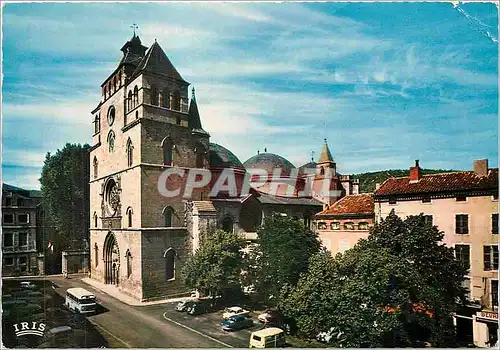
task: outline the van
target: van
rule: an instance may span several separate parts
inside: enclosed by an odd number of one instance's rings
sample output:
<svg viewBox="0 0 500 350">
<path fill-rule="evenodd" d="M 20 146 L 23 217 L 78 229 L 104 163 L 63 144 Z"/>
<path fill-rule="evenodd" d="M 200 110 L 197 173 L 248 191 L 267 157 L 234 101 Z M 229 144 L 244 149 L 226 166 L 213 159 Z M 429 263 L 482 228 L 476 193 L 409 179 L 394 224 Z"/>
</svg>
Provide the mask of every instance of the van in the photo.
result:
<svg viewBox="0 0 500 350">
<path fill-rule="evenodd" d="M 286 344 L 284 331 L 282 329 L 274 327 L 268 327 L 270 328 L 265 328 L 261 330 L 251 333 L 250 337 L 249 348 L 269 348 L 284 347 Z"/>
</svg>

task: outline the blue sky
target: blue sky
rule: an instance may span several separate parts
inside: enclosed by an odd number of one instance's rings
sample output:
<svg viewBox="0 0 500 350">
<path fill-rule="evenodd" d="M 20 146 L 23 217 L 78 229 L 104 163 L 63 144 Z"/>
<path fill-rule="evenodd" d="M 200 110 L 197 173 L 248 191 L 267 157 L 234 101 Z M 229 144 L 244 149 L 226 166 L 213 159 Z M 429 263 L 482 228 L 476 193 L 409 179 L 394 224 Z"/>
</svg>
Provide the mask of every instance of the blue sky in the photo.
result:
<svg viewBox="0 0 500 350">
<path fill-rule="evenodd" d="M 297 166 L 308 162 L 314 150 L 317 158 L 326 137 L 341 174 L 409 167 L 416 158 L 424 168 L 471 169 L 474 159 L 489 158 L 490 166 L 496 167 L 498 156 L 498 54 L 497 9 L 494 4 L 461 4 L 457 9 L 450 3 L 63 3 L 18 3 L 3 6 L 3 72 L 2 159 L 3 181 L 20 187 L 39 188 L 38 180 L 45 154 L 61 148 L 68 142 L 91 143 L 92 121 L 90 112 L 100 100 L 100 84 L 115 68 L 121 57 L 120 47 L 132 36 L 130 25 L 135 22 L 144 45 L 150 46 L 156 38 L 182 76 L 194 86 L 204 128 L 211 133 L 211 140 L 230 149 L 243 161 L 264 149 L 282 155 Z"/>
</svg>

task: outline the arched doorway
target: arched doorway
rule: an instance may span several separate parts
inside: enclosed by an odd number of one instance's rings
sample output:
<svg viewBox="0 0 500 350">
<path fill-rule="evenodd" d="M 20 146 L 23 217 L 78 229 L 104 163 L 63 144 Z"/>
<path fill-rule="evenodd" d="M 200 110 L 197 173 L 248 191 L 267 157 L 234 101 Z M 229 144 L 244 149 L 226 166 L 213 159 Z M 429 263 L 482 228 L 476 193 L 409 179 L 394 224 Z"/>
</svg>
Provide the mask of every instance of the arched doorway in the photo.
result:
<svg viewBox="0 0 500 350">
<path fill-rule="evenodd" d="M 120 265 L 119 254 L 119 250 L 115 235 L 110 231 L 105 239 L 103 252 L 104 254 L 104 259 L 105 268 L 104 275 L 106 284 L 110 284 L 119 285 L 119 269 Z"/>
</svg>

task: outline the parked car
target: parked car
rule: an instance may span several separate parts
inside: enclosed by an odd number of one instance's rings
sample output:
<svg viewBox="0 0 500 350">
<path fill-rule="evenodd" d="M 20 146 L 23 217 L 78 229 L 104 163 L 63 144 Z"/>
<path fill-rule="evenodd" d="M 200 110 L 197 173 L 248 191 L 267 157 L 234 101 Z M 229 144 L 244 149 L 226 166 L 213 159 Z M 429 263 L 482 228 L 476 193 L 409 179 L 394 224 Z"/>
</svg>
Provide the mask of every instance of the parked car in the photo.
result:
<svg viewBox="0 0 500 350">
<path fill-rule="evenodd" d="M 232 306 L 234 307 L 229 307 L 225 309 L 222 316 L 223 316 L 223 319 L 227 320 L 231 317 L 237 315 L 245 316 L 249 316 L 250 312 L 250 311 L 244 309 L 238 306 Z"/>
<path fill-rule="evenodd" d="M 36 289 L 37 287 L 33 282 L 29 281 L 24 281 L 20 282 L 20 287 L 23 289 Z"/>
<path fill-rule="evenodd" d="M 193 301 L 193 303 L 189 306 L 188 306 L 186 310 L 189 315 L 197 315 L 202 314 L 208 312 L 212 310 L 212 305 L 210 302 L 206 301 L 201 301 L 197 300 L 199 301 Z"/>
<path fill-rule="evenodd" d="M 252 333 L 250 337 L 249 348 L 270 348 L 283 347 L 286 345 L 285 336 L 285 332 L 279 328 L 272 327 L 266 328 Z"/>
<path fill-rule="evenodd" d="M 228 320 L 221 322 L 220 325 L 221 326 L 223 330 L 227 331 L 238 330 L 251 327 L 253 326 L 253 320 L 250 319 L 242 315 L 233 315 L 228 318 Z"/>
<path fill-rule="evenodd" d="M 176 307 L 175 310 L 181 312 L 186 312 L 195 302 L 191 300 L 183 300 L 179 302 Z"/>
</svg>

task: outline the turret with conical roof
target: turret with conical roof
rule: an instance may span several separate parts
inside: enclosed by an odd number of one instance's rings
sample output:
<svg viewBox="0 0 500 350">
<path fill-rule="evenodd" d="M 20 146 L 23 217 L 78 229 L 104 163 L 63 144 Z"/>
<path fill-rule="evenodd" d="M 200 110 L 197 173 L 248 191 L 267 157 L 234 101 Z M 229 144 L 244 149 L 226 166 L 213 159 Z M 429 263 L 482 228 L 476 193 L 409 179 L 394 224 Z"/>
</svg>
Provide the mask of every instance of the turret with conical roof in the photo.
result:
<svg viewBox="0 0 500 350">
<path fill-rule="evenodd" d="M 334 165 L 334 161 L 330 151 L 327 143 L 327 139 L 325 137 L 324 142 L 324 144 L 321 152 L 320 157 L 317 164 L 333 163 Z"/>
<path fill-rule="evenodd" d="M 190 103 L 188 114 L 189 114 L 188 125 L 192 132 L 195 132 L 204 134 L 208 134 L 202 127 L 201 120 L 200 118 L 196 100 L 194 86 L 192 89 L 192 97 Z"/>
</svg>

